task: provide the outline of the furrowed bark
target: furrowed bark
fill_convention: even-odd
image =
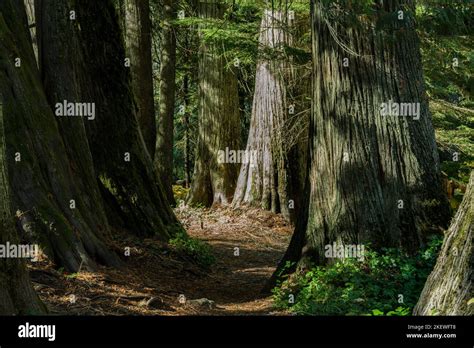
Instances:
[[[84,92],[82,87],[88,81],[80,74],[84,69],[84,63],[78,53],[81,49],[76,32],[77,28],[70,16],[70,11],[74,10],[73,4],[67,1],[50,1],[36,0],[37,12],[41,19],[36,28],[41,65],[40,69],[44,88],[49,104],[53,110],[64,101],[75,103],[93,103]],[[94,234],[98,237],[91,240],[85,239],[88,244],[87,249],[94,249],[94,244],[100,239],[111,234],[100,193],[84,122],[94,122],[83,117],[56,117],[60,133],[64,143],[71,168],[74,174],[74,189],[77,208],[81,211],[83,218],[80,222],[80,231],[86,231],[90,235]],[[105,253],[102,257],[107,264],[118,266],[119,262],[118,258],[110,253]]]
[[[473,279],[474,275],[473,269],[474,263],[473,245],[474,213],[474,171],[472,171],[469,184],[461,204],[446,234],[436,265],[427,280],[414,311],[414,315],[474,315],[474,303],[469,303],[474,297]]]
[[[322,1],[313,1],[312,9],[313,37],[313,102],[310,129],[310,160],[306,204],[299,217],[294,236],[286,255],[280,263],[279,270],[290,260],[305,269],[310,263],[328,263],[324,255],[325,245],[334,243],[347,244],[370,244],[373,249],[384,247],[396,247],[412,252],[420,249],[428,235],[446,226],[450,212],[441,185],[439,163],[431,117],[424,88],[418,38],[414,28],[412,1],[384,0],[377,9],[376,15],[368,18],[371,23],[354,25],[341,14],[327,20],[328,10]],[[409,116],[381,116],[381,106],[391,101],[401,103],[419,103],[419,120]],[[404,8],[404,20],[397,20],[398,11]]]
[[[278,57],[270,58],[263,56],[257,65],[255,88],[252,113],[252,117],[246,151],[249,160],[242,164],[233,201],[234,207],[246,204],[259,206],[264,209],[283,214],[289,220],[293,220],[294,203],[292,195],[289,152],[285,145],[285,137],[288,118],[288,106],[286,86],[288,80],[290,67],[286,56],[282,57],[284,46],[289,44],[289,40],[284,13],[280,11],[266,10],[263,15],[259,41],[259,45],[265,51],[270,51]]]
[[[24,261],[20,259],[2,258],[0,261],[0,315],[35,314],[40,314],[46,312],[45,306],[41,303],[30,282]],[[5,245],[9,243],[14,245],[18,245],[20,241],[15,230],[15,219],[12,213],[9,177],[7,168],[8,164],[8,158],[6,154],[6,144],[4,123],[3,102],[3,95],[0,89],[0,244]],[[4,31],[6,27],[3,16],[3,9],[0,5],[0,30]],[[3,85],[5,77],[2,63],[0,57],[0,82]]]
[[[146,148],[136,117],[136,110],[130,84],[130,73],[125,63],[125,52],[113,3],[109,0],[98,2],[89,0],[75,2],[79,14],[81,53],[87,65],[82,75],[90,77],[82,90],[90,95],[87,99],[96,102],[97,117],[94,121],[86,123],[86,128],[95,168],[100,181],[109,221],[120,227],[124,227],[139,235],[155,236],[166,241],[174,232],[177,220],[163,191],[161,182],[153,166],[152,160]]]
[[[30,243],[39,243],[47,254],[58,266],[62,266],[69,271],[76,271],[80,268],[91,269],[95,268],[95,260],[107,263],[114,263],[115,259],[88,224],[88,212],[83,198],[76,188],[76,180],[80,180],[69,160],[64,142],[60,135],[58,125],[45,97],[39,76],[27,26],[24,6],[22,2],[14,2],[3,0],[0,7],[5,18],[0,31],[2,37],[0,48],[2,82],[0,87],[4,100],[5,131],[7,135],[7,163],[13,195],[13,208],[18,218],[18,223]],[[74,200],[76,208],[70,203]],[[14,64],[20,62],[19,66]]]
[[[219,151],[232,150],[238,150],[240,146],[240,127],[237,78],[226,65],[226,61],[219,53],[217,48],[212,44],[203,44],[200,49],[199,70],[199,114],[198,137],[193,178],[188,203],[193,204],[201,204],[205,206],[227,204],[231,202],[238,176],[239,165],[231,163],[218,163]],[[199,13],[202,18],[209,19],[215,19],[222,18],[226,5],[220,1],[199,3]]]

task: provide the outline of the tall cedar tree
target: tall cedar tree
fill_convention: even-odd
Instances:
[[[161,39],[160,48],[160,92],[159,111],[157,129],[157,134],[156,149],[154,161],[163,184],[163,188],[170,203],[175,204],[172,188],[173,180],[173,147],[174,125],[175,98],[176,88],[176,36],[175,29],[172,22],[176,19],[176,6],[174,0],[163,0],[163,17],[161,31],[160,35]]]
[[[9,244],[18,245],[20,241],[15,230],[15,220],[12,209],[8,168],[13,159],[7,152],[6,129],[7,118],[16,117],[11,108],[15,108],[14,90],[6,91],[13,85],[7,75],[17,73],[17,69],[14,64],[13,56],[8,53],[18,51],[17,41],[20,37],[14,27],[23,26],[21,31],[26,32],[26,23],[23,10],[16,1],[7,0],[0,3],[0,245]],[[45,308],[41,303],[34,290],[29,280],[24,261],[14,258],[0,259],[0,315],[37,314],[45,313]]]
[[[291,194],[290,164],[284,140],[289,112],[288,107],[286,86],[288,79],[290,66],[284,51],[290,40],[287,27],[288,22],[285,18],[285,12],[276,10],[265,10],[263,14],[260,31],[259,44],[262,56],[257,65],[256,78],[251,121],[246,151],[247,160],[242,164],[233,201],[233,206],[239,206],[243,204],[255,205],[267,210],[277,213],[281,212],[289,220],[294,210]]]
[[[156,127],[153,86],[152,55],[151,49],[152,43],[150,8],[149,0],[122,0],[123,4],[123,29],[127,56],[130,60],[130,68],[133,94],[135,98],[137,109],[136,116],[148,151],[151,157],[154,158],[156,138]]]
[[[39,300],[30,282],[24,261],[20,259],[12,258],[0,260],[0,315],[33,314],[41,314],[45,309]],[[13,245],[18,245],[20,241],[16,234],[14,217],[12,213],[7,168],[6,146],[4,125],[3,98],[0,93],[0,202],[0,244],[5,246],[8,242]],[[4,83],[5,76],[3,63],[0,59],[0,83]],[[3,13],[0,13],[0,26],[2,33],[5,28],[4,23]],[[4,36],[0,34],[3,41]]]
[[[215,43],[203,43],[200,48],[199,69],[199,90],[198,94],[199,104],[199,120],[194,173],[188,203],[193,204],[200,204],[206,206],[224,204],[230,204],[233,196],[239,171],[239,165],[231,163],[220,163],[219,158],[219,151],[236,150],[240,149],[240,119],[237,78]],[[210,2],[200,1],[198,5],[199,16],[203,19],[222,19],[225,12],[226,6],[224,1],[214,1]]]
[[[104,204],[108,222],[115,227],[126,228],[139,235],[156,236],[164,240],[168,239],[173,232],[177,220],[163,192],[149,153],[146,148],[137,120],[136,111],[131,85],[131,78],[117,16],[112,1],[108,0],[97,2],[91,0],[81,1],[71,0],[65,1],[51,0],[43,3],[37,12],[42,14],[40,28],[50,28],[49,32],[56,33],[56,40],[64,46],[70,60],[66,59],[58,60],[53,58],[58,54],[54,44],[45,45],[40,32],[37,33],[42,43],[40,64],[43,68],[43,79],[52,103],[76,96],[70,91],[77,90],[76,94],[81,100],[70,100],[74,102],[86,102],[95,104],[96,115],[94,120],[85,121],[87,139],[91,153],[96,177]],[[64,23],[54,18],[53,11],[60,17],[64,16],[70,20]],[[69,79],[60,76],[68,73],[72,60],[74,68]],[[60,85],[63,80],[66,85],[68,79],[71,84],[64,87]],[[71,20],[71,11],[75,12],[75,19]],[[47,6],[56,10],[47,12]],[[76,136],[71,142],[81,140]],[[77,144],[77,148],[88,144]]]
[[[326,1],[312,1],[313,81],[313,102],[310,126],[309,171],[305,201],[291,243],[279,267],[279,272],[289,260],[303,268],[310,263],[325,263],[325,245],[334,243],[347,244],[370,243],[373,248],[397,247],[414,252],[424,243],[427,234],[446,226],[449,216],[449,208],[441,186],[439,162],[432,123],[424,87],[418,38],[414,26],[414,6],[411,0],[386,0],[372,4],[375,14],[360,21],[354,9],[346,9],[341,1],[340,7],[326,7]],[[419,103],[420,111],[419,117],[381,116],[381,105],[391,102]]]
[[[102,239],[101,227],[105,227],[99,214],[96,218],[89,209],[88,197],[82,191],[81,185],[87,185],[87,174],[81,172],[81,168],[74,168],[74,161],[69,160],[67,148],[60,133],[60,129],[44,94],[32,47],[23,2],[9,1],[2,1],[1,7],[4,18],[1,34],[5,37],[2,41],[1,54],[4,78],[0,87],[4,100],[3,113],[7,147],[6,151],[8,160],[4,165],[8,168],[13,202],[12,207],[18,219],[18,223],[29,243],[39,243],[47,255],[59,265],[71,271],[76,271],[80,268],[94,268],[96,260],[112,265],[118,265],[118,258],[107,250]]]

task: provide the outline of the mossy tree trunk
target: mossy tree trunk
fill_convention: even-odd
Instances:
[[[235,188],[239,170],[239,165],[234,163],[218,163],[219,151],[232,150],[237,151],[240,147],[240,118],[237,79],[216,45],[212,43],[203,43],[200,48],[199,71],[199,115],[198,136],[195,161],[195,165],[188,203],[193,204],[200,204],[206,206],[231,203]],[[209,2],[199,2],[199,14],[202,19],[217,19],[222,18],[225,11],[225,1],[211,1]]]
[[[74,10],[73,3],[66,1],[57,2],[53,1],[36,0],[36,11],[38,19],[36,27],[41,75],[46,96],[50,106],[54,110],[56,104],[65,101],[75,103],[92,103],[82,89],[85,79],[81,74],[84,70],[81,55],[76,54],[82,49],[76,33],[77,27],[69,12]],[[74,185],[76,209],[80,210],[84,218],[79,231],[87,230],[89,234],[95,234],[101,237],[105,237],[111,234],[99,188],[85,127],[85,122],[94,122],[82,117],[56,117],[60,133],[64,143],[71,168],[74,174]],[[107,263],[118,264],[112,261]]]
[[[155,236],[166,241],[174,231],[174,226],[178,222],[167,200],[142,136],[136,117],[136,111],[130,81],[130,72],[127,66],[124,45],[121,38],[117,16],[112,1],[106,0],[99,3],[94,1],[76,1],[75,6],[79,14],[78,21],[81,29],[78,33],[82,48],[77,54],[81,54],[86,64],[82,76],[87,76],[88,80],[82,87],[84,93],[89,95],[88,100],[95,102],[97,115],[95,121],[85,123],[95,168],[100,181],[102,195],[105,200],[109,222],[119,227],[124,227],[140,235]]]
[[[262,18],[259,41],[259,45],[262,50],[262,56],[257,66],[254,98],[253,100],[252,117],[246,151],[251,161],[242,164],[233,201],[235,207],[245,204],[260,206],[264,209],[277,213],[281,212],[287,219],[292,220],[294,209],[294,198],[292,192],[289,152],[286,148],[286,142],[285,138],[289,109],[286,87],[288,83],[290,66],[284,53],[285,46],[289,44],[287,22],[284,12],[276,10],[265,10]],[[273,57],[268,57],[269,53]]]
[[[157,129],[157,141],[154,162],[163,184],[163,188],[170,203],[174,204],[175,201],[172,189],[173,179],[173,165],[174,119],[176,83],[176,34],[172,21],[176,19],[176,6],[174,0],[163,0],[163,15],[161,31],[160,53],[161,55],[160,64],[160,92],[159,111]]]
[[[2,37],[0,49],[2,80],[0,87],[4,101],[3,113],[7,145],[7,161],[13,198],[13,207],[22,229],[30,243],[39,243],[47,254],[58,266],[62,266],[71,271],[77,271],[80,267],[94,269],[96,260],[104,263],[118,265],[118,259],[109,252],[100,238],[97,228],[104,227],[99,220],[93,219],[88,207],[88,199],[76,184],[78,182],[85,184],[80,177],[82,168],[74,168],[75,161],[71,162],[57,123],[43,91],[28,30],[23,2],[11,1],[2,1],[0,8],[4,17],[0,33]]]
[[[474,315],[474,303],[468,303],[474,296],[473,280],[474,274],[473,234],[474,226],[474,171],[472,171],[469,184],[461,204],[445,236],[443,244],[434,269],[428,278],[414,311],[414,315]]]
[[[152,56],[151,49],[152,45],[151,30],[150,5],[148,0],[123,0],[124,11],[123,26],[127,56],[130,60],[131,68],[130,66],[132,84],[132,88],[137,107],[136,113],[139,125],[147,148],[151,157],[154,158],[156,137],[156,128],[153,87]]]
[[[449,217],[449,209],[441,185],[439,163],[431,117],[424,88],[418,38],[414,28],[413,1],[385,0],[374,6],[375,13],[366,17],[364,24],[354,16],[354,10],[337,12],[339,7],[326,8],[323,1],[312,1],[313,81],[313,101],[310,128],[309,173],[305,203],[299,217],[293,238],[279,269],[289,260],[303,268],[310,263],[325,263],[325,245],[334,243],[347,244],[371,244],[372,248],[397,247],[413,252],[419,250],[427,235],[445,227]],[[391,101],[401,103],[414,103],[419,106],[419,116],[381,116],[381,106]],[[400,9],[404,17],[398,19]]]
[[[30,282],[24,261],[20,259],[12,259],[2,258],[0,261],[0,315],[35,314],[40,314],[45,312],[45,308],[36,294]],[[6,144],[4,123],[3,102],[2,92],[0,90],[0,244],[5,245],[6,243],[15,244],[19,244],[19,239],[15,230],[15,219],[12,213],[11,200],[7,167],[8,159],[6,153]],[[6,30],[3,15],[3,9],[0,5],[0,30]],[[0,60],[0,83],[4,84],[5,74],[3,64]]]

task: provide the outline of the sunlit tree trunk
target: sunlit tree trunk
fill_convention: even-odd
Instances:
[[[288,117],[287,86],[290,66],[284,53],[285,45],[289,44],[287,22],[284,12],[278,11],[266,10],[263,15],[260,32],[259,45],[263,49],[262,57],[257,65],[256,79],[251,122],[248,141],[246,151],[249,161],[242,164],[236,190],[233,201],[233,206],[239,206],[243,204],[255,205],[277,213],[281,212],[288,220],[294,209],[294,201],[291,195],[291,176],[287,145],[285,137]],[[269,51],[273,52],[274,57],[264,57]]]
[[[431,117],[424,88],[418,38],[414,26],[412,1],[384,0],[379,7],[374,6],[377,15],[364,19],[378,22],[354,25],[354,8],[347,12],[339,12],[337,7],[326,8],[323,1],[313,1],[312,11],[313,53],[313,99],[309,151],[310,161],[306,200],[298,219],[294,235],[280,268],[289,260],[303,268],[310,263],[326,263],[325,246],[332,243],[351,244],[371,244],[371,248],[396,247],[413,252],[419,250],[428,235],[446,226],[450,212],[441,185],[439,163]],[[390,102],[415,103],[413,110],[419,107],[419,113],[406,116],[383,116],[380,107]],[[398,20],[398,9],[403,9],[403,18]]]
[[[199,64],[199,121],[194,173],[188,203],[193,204],[200,204],[207,206],[214,204],[229,204],[232,199],[238,175],[239,165],[231,163],[218,163],[219,150],[238,150],[240,146],[240,117],[238,99],[238,89],[236,77],[230,68],[226,66],[226,61],[219,53],[215,44],[201,44]],[[222,18],[225,10],[225,5],[223,1],[199,2],[199,14],[201,18],[213,19]]]
[[[436,264],[425,285],[417,305],[414,310],[414,315],[474,315],[474,303],[467,304],[474,296],[473,280],[474,274],[473,270],[474,264],[473,244],[474,216],[474,171],[472,171],[470,181],[462,202],[447,232]]]

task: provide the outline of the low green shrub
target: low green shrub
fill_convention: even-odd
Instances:
[[[436,237],[431,239],[426,249],[413,256],[409,256],[396,249],[384,249],[379,252],[372,251],[367,247],[363,262],[356,259],[344,259],[327,266],[318,266],[303,274],[294,274],[281,280],[273,290],[273,294],[275,306],[280,309],[286,309],[297,314],[310,315],[409,315],[416,303],[423,288],[424,284],[436,261],[437,254],[442,243],[442,237]]]
[[[203,241],[193,238],[189,237],[185,232],[178,232],[173,239],[170,240],[169,244],[178,252],[188,256],[198,263],[200,266],[208,268],[215,262],[215,258],[209,245]]]
[[[186,188],[180,185],[173,185],[172,188],[174,197],[176,201],[177,202],[182,201],[186,201],[187,196],[190,190],[189,188]]]

